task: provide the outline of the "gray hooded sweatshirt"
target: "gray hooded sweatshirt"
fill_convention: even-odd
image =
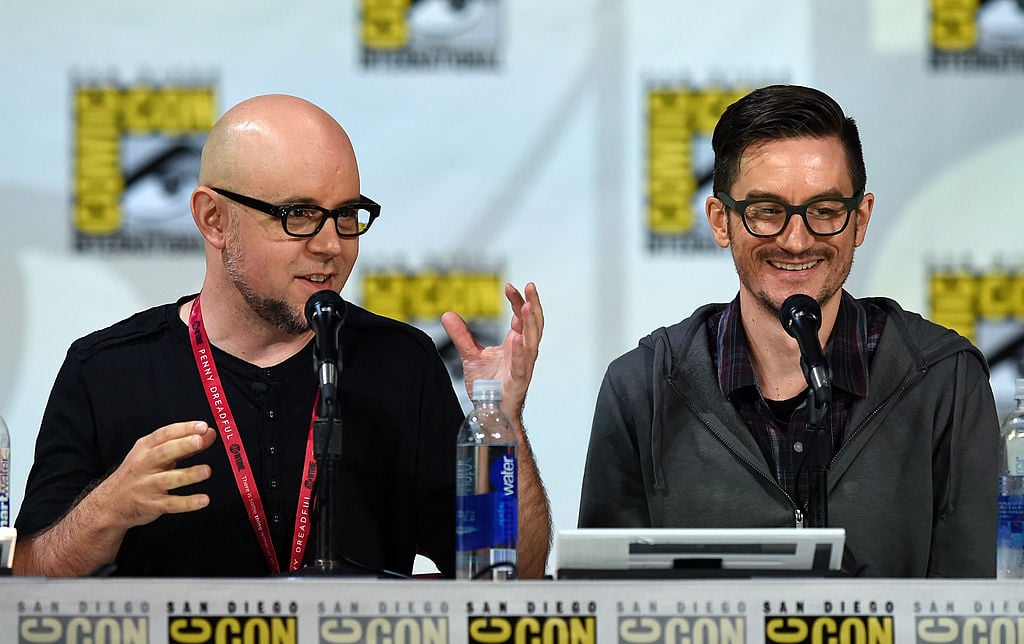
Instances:
[[[846,528],[846,544],[857,574],[879,577],[993,577],[995,570],[998,436],[999,426],[984,356],[964,337],[904,310],[891,299],[872,298],[888,315],[871,363],[867,398],[854,403],[844,438],[828,468],[828,526]],[[579,519],[579,527],[794,527],[800,515],[798,506],[777,482],[750,430],[720,390],[706,331],[707,318],[726,306],[711,303],[676,325],[658,329],[609,365],[597,401],[584,476]]]

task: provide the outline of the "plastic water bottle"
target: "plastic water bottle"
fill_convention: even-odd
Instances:
[[[10,526],[10,498],[11,486],[10,482],[11,476],[10,447],[11,447],[9,430],[2,417],[0,417],[0,528]]]
[[[998,509],[997,578],[1024,578],[1024,378],[1016,378],[1015,386],[1016,409],[1007,418],[1002,426],[1000,446],[1001,452],[1000,464]]]
[[[516,436],[512,425],[500,409],[501,383],[496,380],[476,380],[472,386],[474,407],[460,427],[457,441],[456,470],[456,579],[512,579],[516,577],[518,521],[517,458]]]

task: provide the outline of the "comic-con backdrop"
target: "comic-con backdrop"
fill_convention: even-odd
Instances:
[[[342,295],[372,310],[411,322],[431,334],[459,382],[458,361],[437,320],[445,309],[462,312],[484,342],[499,342],[508,317],[500,285],[536,281],[545,305],[547,324],[526,418],[559,529],[575,526],[579,488],[595,396],[606,365],[652,329],[678,321],[702,302],[731,300],[738,286],[728,253],[713,244],[702,210],[711,178],[710,134],[724,106],[753,87],[778,82],[814,85],[832,93],[860,123],[876,210],[847,287],[856,295],[887,295],[973,339],[989,356],[1001,415],[1007,412],[1024,353],[1024,223],[1024,161],[1024,4],[1017,0],[721,0],[713,4],[659,0],[378,0],[135,3],[95,0],[78,8],[54,1],[2,3],[0,48],[0,302],[0,411],[13,431],[13,506],[17,512],[43,405],[65,349],[77,336],[198,289],[203,273],[202,247],[187,208],[206,131],[223,110],[251,95],[275,92],[300,95],[325,107],[350,131],[359,157],[363,192],[383,205],[381,218],[361,244],[361,258]]]

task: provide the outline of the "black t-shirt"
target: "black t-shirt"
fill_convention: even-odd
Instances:
[[[462,412],[448,374],[429,337],[417,329],[349,304],[342,336],[342,363],[338,399],[343,431],[342,454],[333,491],[335,508],[335,552],[346,568],[409,573],[417,551],[431,558],[448,577],[454,570],[454,450]],[[114,470],[139,438],[169,423],[202,419],[216,428],[184,326],[177,313],[179,303],[153,308],[74,342],[56,379],[42,420],[35,456],[16,527],[26,537],[48,527],[63,516],[82,492]],[[274,367],[260,368],[214,348],[214,358],[261,496],[282,572],[288,569],[306,442],[317,388],[312,341],[302,351]],[[200,511],[166,515],[128,532],[117,556],[115,574],[129,576],[259,576],[271,573],[240,498],[223,442],[219,437],[209,449],[178,464],[180,468],[204,462],[212,467],[212,478],[174,493],[208,493],[211,504]],[[315,526],[304,559],[310,563],[318,552]]]

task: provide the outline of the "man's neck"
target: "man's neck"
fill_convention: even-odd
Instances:
[[[775,313],[768,310],[753,298],[741,292],[740,297],[741,318],[751,357],[752,365],[759,388],[764,397],[771,400],[789,400],[807,388],[807,382],[800,364],[800,351],[796,341],[786,332]],[[819,340],[824,348],[831,333],[837,316],[840,297],[838,293],[832,300],[822,307],[822,322],[819,334]]]
[[[312,331],[299,335],[289,334],[270,324],[255,314],[240,297],[234,298],[226,294],[207,293],[205,289],[200,304],[207,340],[221,350],[247,362],[262,368],[275,366],[286,360],[303,349],[313,336]],[[179,307],[179,316],[187,326],[194,300],[188,300]]]

